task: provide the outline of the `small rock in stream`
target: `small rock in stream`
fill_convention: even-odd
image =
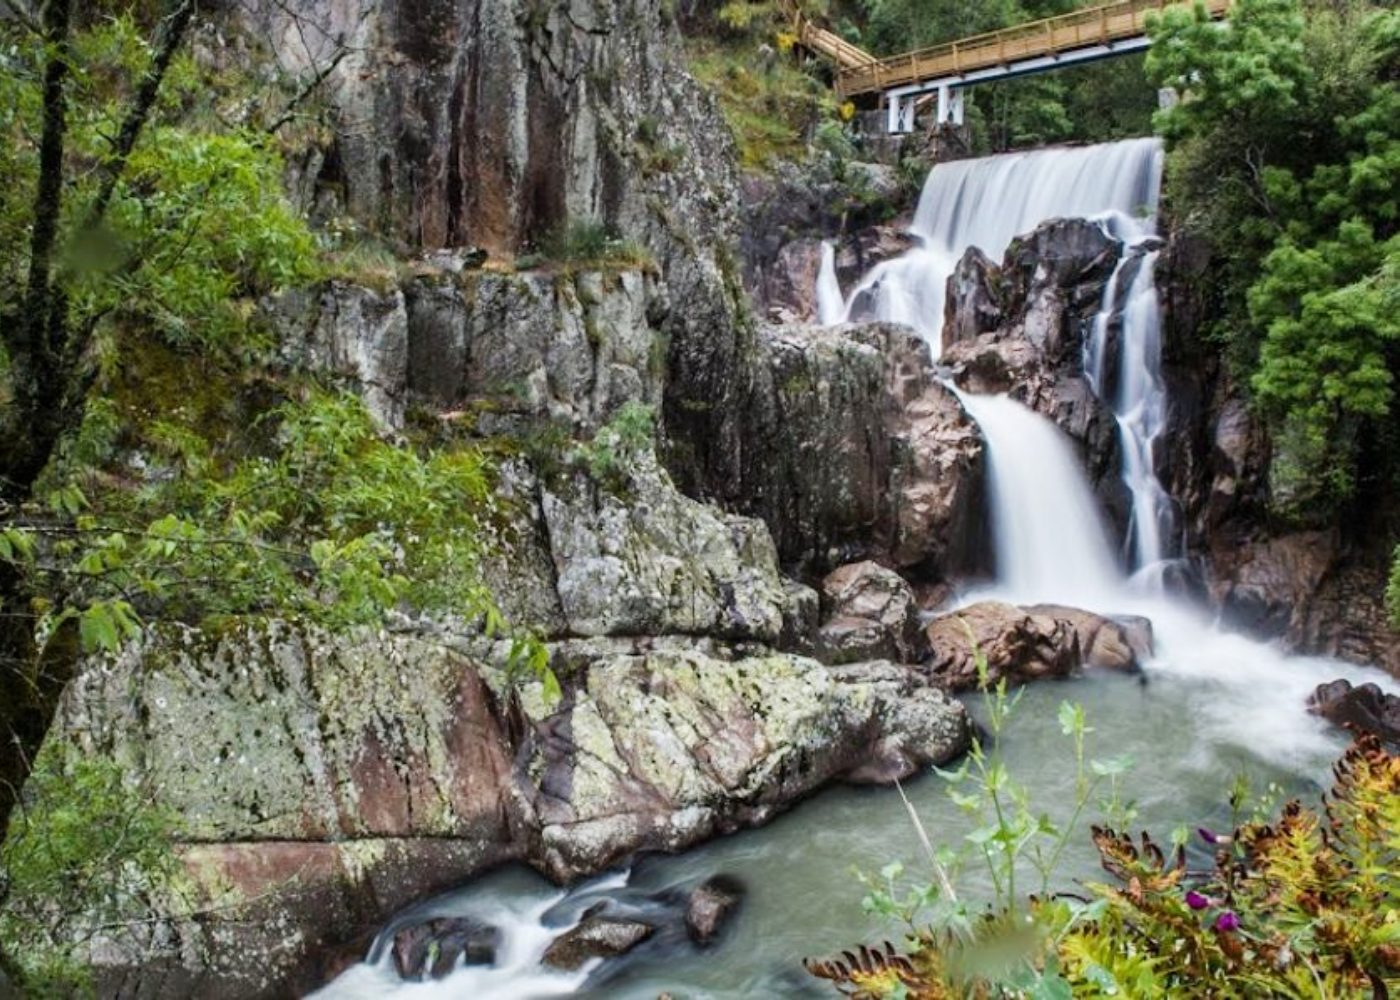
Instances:
[[[499,938],[498,929],[467,918],[441,917],[399,931],[394,937],[393,952],[396,967],[403,979],[420,980],[426,972],[436,979],[445,978],[460,962],[467,965],[489,965],[494,962]]]
[[[590,916],[551,943],[541,960],[544,965],[567,971],[576,970],[593,958],[611,958],[626,953],[651,936],[655,929],[649,924],[600,916]]]
[[[713,942],[721,926],[741,904],[745,891],[743,884],[735,877],[717,874],[700,884],[691,894],[688,901],[685,917],[687,931],[694,942],[703,946]]]
[[[1369,683],[1354,686],[1344,678],[1318,686],[1308,700],[1308,711],[1356,734],[1370,733],[1393,745],[1400,745],[1400,697],[1386,693],[1377,684]]]

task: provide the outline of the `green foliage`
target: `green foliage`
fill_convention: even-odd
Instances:
[[[1011,986],[1032,996],[1050,996],[1062,980],[1043,960],[1043,913],[1023,897],[1024,876],[1032,876],[1040,900],[1048,896],[1063,854],[1075,834],[1086,806],[1096,802],[1105,814],[1126,825],[1135,817],[1135,807],[1122,799],[1118,781],[1132,764],[1126,757],[1098,761],[1087,756],[1087,738],[1092,732],[1081,706],[1063,701],[1057,712],[1061,730],[1074,749],[1075,789],[1070,815],[1061,826],[1033,801],[1031,790],[1011,774],[999,749],[999,738],[1014,713],[1020,694],[1009,695],[1005,678],[990,688],[986,657],[974,648],[974,659],[985,698],[988,745],[978,736],[958,770],[937,772],[947,782],[949,799],[976,823],[958,849],[945,845],[935,848],[910,804],[905,800],[935,878],[905,885],[903,865],[895,863],[882,870],[878,879],[861,876],[868,891],[862,902],[865,912],[902,923],[913,950],[905,960],[891,953],[862,953],[863,962],[808,963],[813,974],[853,986],[855,996],[946,996],[979,995],[989,981]],[[970,862],[980,865],[989,878],[993,897],[989,905],[966,900],[955,887]],[[1066,917],[1070,925],[1094,911],[1079,906]]]
[[[770,18],[752,21],[744,35],[724,40],[692,40],[689,65],[694,77],[715,94],[722,113],[738,145],[742,166],[765,171],[781,160],[800,161],[807,157],[809,137],[820,124],[838,119],[839,109],[828,85],[809,73],[799,51],[791,45],[791,36],[775,36],[776,22],[771,19],[772,5],[768,3]]]
[[[489,472],[478,450],[460,447],[419,451],[383,440],[358,398],[314,390],[304,398],[285,403],[263,417],[267,449],[231,463],[190,425],[159,416],[141,430],[144,454],[158,471],[136,489],[84,471],[51,493],[51,505],[62,517],[11,531],[16,538],[38,539],[48,558],[27,560],[16,547],[8,556],[36,581],[50,608],[42,632],[76,616],[86,649],[111,649],[137,630],[137,615],[197,622],[240,614],[290,614],[334,627],[372,621],[400,603],[421,611],[446,610],[483,620],[491,633],[505,627],[480,579],[482,519],[489,511]]]
[[[67,135],[70,161],[59,274],[73,327],[111,334],[124,322],[135,320],[177,341],[206,347],[235,345],[246,332],[246,301],[274,289],[311,280],[318,273],[315,240],[282,195],[283,165],[273,138],[251,124],[228,126],[214,105],[227,89],[199,69],[188,55],[178,55],[167,74],[153,115],[112,193],[110,208],[99,225],[90,225],[90,213],[104,174],[92,167],[108,157],[129,105],[132,89],[153,58],[146,29],[125,5],[112,15],[94,18],[74,33]],[[0,22],[5,47],[0,56],[0,165],[7,182],[0,191],[0,307],[12,309],[27,267],[27,231],[37,175],[41,77],[46,54],[40,42],[12,22]]]
[[[653,258],[648,250],[635,242],[621,238],[605,224],[594,220],[572,220],[549,233],[542,242],[540,249],[545,259],[568,270],[620,268],[651,268],[655,266]]]
[[[1383,996],[1400,985],[1400,852],[1400,760],[1369,736],[1352,747],[1335,768],[1336,782],[1321,815],[1295,801],[1285,805],[1276,821],[1250,820],[1227,834],[1201,833],[1215,846],[1211,869],[1193,873],[1186,868],[1183,836],[1169,854],[1145,834],[1138,840],[1106,828],[1095,828],[1094,841],[1113,883],[1089,886],[1092,899],[1040,894],[1024,912],[1005,904],[961,927],[938,923],[915,927],[906,950],[862,948],[833,961],[808,962],[808,970],[860,998],[1030,997],[1047,998],[1126,996],[1148,998],[1203,995],[1226,998]]]
[[[150,916],[152,895],[163,892],[178,868],[171,842],[178,830],[178,816],[156,805],[144,790],[123,784],[124,769],[105,757],[76,756],[65,768],[58,759],[58,751],[46,750],[37,763],[0,852],[0,949],[15,961],[24,991],[35,997],[69,997],[92,992],[83,949],[102,929]]]
[[[1400,10],[1359,0],[1328,4],[1289,0],[1240,0],[1227,29],[1186,8],[1169,10],[1154,25],[1147,70],[1157,84],[1178,88],[1187,98],[1159,115],[1156,123],[1172,145],[1168,195],[1182,226],[1209,235],[1221,262],[1217,291],[1222,303],[1215,335],[1254,391],[1256,402],[1274,430],[1273,502],[1276,513],[1300,520],[1324,520],[1354,499],[1360,482],[1394,465],[1377,438],[1391,417],[1400,340],[1400,200],[1394,180],[1400,171]]]
[[[1392,626],[1400,631],[1400,546],[1397,546],[1393,554],[1386,595],[1386,600],[1390,615]]]
[[[590,442],[577,444],[572,457],[587,469],[591,477],[597,482],[615,487],[620,486],[629,465],[640,454],[651,449],[654,439],[654,412],[651,407],[633,400],[623,405],[608,423],[598,430]]]

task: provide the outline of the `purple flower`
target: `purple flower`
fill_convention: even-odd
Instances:
[[[1229,835],[1221,834],[1217,834],[1205,828],[1198,828],[1198,834],[1206,843],[1214,845],[1227,845],[1231,843],[1233,838]]]
[[[1210,899],[1206,896],[1194,890],[1190,890],[1185,895],[1185,900],[1188,906],[1193,910],[1201,910],[1205,909],[1211,905]]]
[[[1240,928],[1241,923],[1238,917],[1233,911],[1225,910],[1217,918],[1214,925],[1216,930],[1224,932],[1234,931]]]

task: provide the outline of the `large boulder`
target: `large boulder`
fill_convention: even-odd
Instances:
[[[962,707],[907,668],[879,662],[828,668],[802,657],[775,655],[736,658],[717,648],[706,652],[677,645],[595,660],[561,709],[525,697],[523,708],[541,732],[524,764],[533,784],[527,792],[541,836],[538,863],[554,878],[569,879],[605,868],[638,849],[675,850],[704,838],[761,822],[826,781],[843,776],[862,781],[904,777],[923,765],[953,756],[966,744],[966,720]]]
[[[629,635],[702,634],[775,643],[783,633],[788,594],[777,568],[777,555],[766,527],[759,521],[723,513],[680,494],[649,451],[632,459],[624,482],[616,492],[582,472],[542,489],[542,509],[555,569],[556,586],[569,630],[576,635]]]
[[[1084,666],[1135,671],[1151,654],[1151,625],[1143,618],[1110,619],[1084,610],[1054,605],[1023,607],[986,600],[934,618],[926,628],[932,652],[926,668],[952,691],[978,688],[977,657],[986,658],[986,684],[993,685],[1004,679],[1013,684],[1046,678],[1064,677]]]
[[[819,648],[825,662],[849,662],[872,659],[889,659],[909,663],[923,660],[927,647],[913,590],[899,575],[871,561],[841,566],[822,581],[822,598],[827,614],[819,635]]]
[[[815,327],[762,327],[758,369],[744,411],[750,434],[737,453],[742,468],[716,492],[727,503],[763,519],[770,527],[782,561],[820,575],[846,563],[868,558],[935,578],[973,571],[986,563],[982,527],[982,440],[954,394],[937,379],[926,343],[911,329],[889,324],[866,324],[827,329]]]
[[[65,694],[49,752],[106,756],[183,820],[178,885],[151,888],[151,920],[103,932],[90,946],[100,993],[257,998],[312,988],[323,973],[322,957],[364,947],[368,933],[411,902],[507,860],[521,859],[562,881],[597,872],[641,850],[678,850],[710,836],[763,822],[830,780],[892,780],[961,753],[969,736],[964,709],[915,671],[879,661],[832,668],[804,658],[683,636],[588,639],[551,647],[551,662],[563,681],[563,699],[550,702],[539,680],[512,687],[502,668],[508,645],[424,625],[418,632],[333,635],[277,623],[210,632],[165,628],[119,654],[88,665]],[[403,959],[422,970],[429,945],[477,947],[462,928],[444,927],[405,943]]]

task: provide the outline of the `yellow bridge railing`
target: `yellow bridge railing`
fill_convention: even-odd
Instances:
[[[823,53],[838,63],[837,90],[842,96],[849,97],[1005,65],[1026,60],[1143,36],[1148,15],[1182,0],[1122,0],[886,58],[878,59],[831,33],[812,25],[797,8],[795,0],[778,0],[785,14],[792,18],[799,41],[812,50]],[[1210,15],[1217,19],[1226,15],[1232,0],[1203,0]]]

